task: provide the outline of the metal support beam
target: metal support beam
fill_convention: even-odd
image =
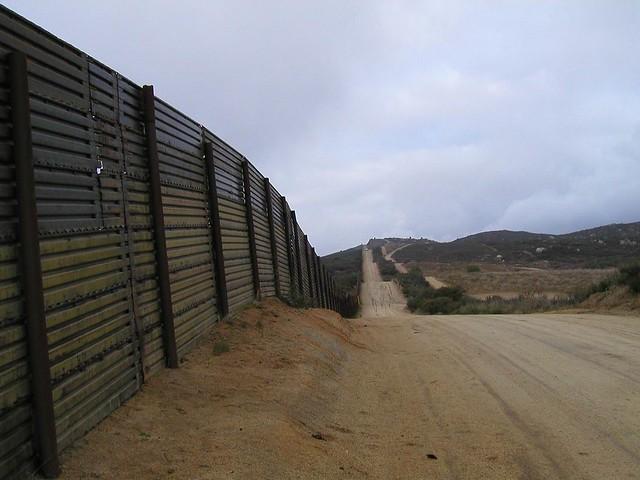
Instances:
[[[295,269],[294,251],[292,249],[291,240],[292,242],[291,229],[291,217],[286,199],[283,195],[281,198],[285,234],[288,266],[290,283],[289,281],[290,290],[289,294],[291,297],[291,291],[294,287]]]
[[[291,215],[294,232],[295,253],[296,257],[298,292],[303,298],[305,294],[302,273],[302,261],[300,244],[301,240],[299,237],[299,228],[296,217],[296,214],[294,210],[291,210]]]
[[[330,308],[330,298],[328,290],[328,276],[324,264],[321,263],[321,267],[323,292],[325,303],[325,308],[331,309]]]
[[[276,239],[275,225],[273,209],[273,205],[271,191],[271,186],[268,178],[264,178],[264,187],[266,198],[266,202],[268,217],[268,222],[270,238],[270,243],[274,276],[275,292],[277,297],[281,297],[280,277],[279,270],[278,255]]]
[[[221,317],[225,317],[229,313],[228,298],[224,260],[224,256],[222,243],[220,217],[218,199],[213,149],[212,142],[205,142],[204,146],[205,160],[208,184],[208,198],[210,215],[210,224],[212,239],[214,259],[214,268],[216,284],[217,306]]]
[[[158,280],[163,321],[163,335],[166,364],[168,368],[177,368],[179,364],[176,343],[167,253],[159,165],[155,118],[155,99],[153,86],[145,85],[142,90],[145,128],[146,134],[152,214],[153,218]]]
[[[327,282],[327,287],[329,302],[329,308],[333,310],[335,310],[334,295],[332,287],[332,275],[328,272],[330,271],[326,270]]]
[[[313,275],[313,266],[311,256],[310,245],[308,239],[308,237],[305,233],[304,237],[305,259],[306,257],[307,273],[308,281],[310,298],[313,299],[315,298]]]
[[[316,291],[316,297],[318,301],[318,307],[323,307],[323,303],[321,283],[319,268],[319,258],[315,251],[315,247],[311,247],[311,255],[313,263],[314,269],[313,269]]]
[[[332,294],[333,302],[333,307],[336,312],[338,311],[337,292],[336,293],[335,280],[333,276],[331,279],[330,285]]]
[[[242,171],[246,209],[246,219],[248,228],[249,246],[252,268],[252,276],[253,280],[255,297],[259,300],[261,296],[259,272],[258,267],[256,243],[253,215],[253,209],[251,195],[251,187],[249,167],[249,163],[246,159],[242,161]]]
[[[40,471],[49,479],[58,476],[60,471],[51,384],[49,352],[44,309],[44,301],[34,176],[29,93],[26,55],[22,52],[12,52],[9,57],[10,94],[13,147],[13,157],[15,164],[16,197],[17,203],[20,270],[23,291],[31,385],[34,432],[33,436],[36,461]]]

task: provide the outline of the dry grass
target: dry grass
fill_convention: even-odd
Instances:
[[[467,293],[472,295],[493,294],[504,292],[512,296],[521,295],[544,294],[550,296],[571,294],[605,278],[613,273],[615,269],[539,269],[491,264],[478,264],[481,272],[467,272],[468,264],[445,264],[421,263],[420,267],[426,275],[432,275],[447,284],[462,287]]]

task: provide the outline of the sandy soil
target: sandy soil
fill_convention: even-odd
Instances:
[[[370,252],[364,249],[363,318],[347,323],[328,311],[294,311],[273,300],[246,311],[230,325],[224,324],[191,355],[180,370],[166,371],[151,380],[143,391],[88,435],[83,443],[63,456],[64,479],[104,478],[133,479],[525,479],[640,479],[640,318],[596,315],[413,316],[406,311],[394,283],[381,281]],[[212,352],[214,343],[225,337],[231,351],[215,357]]]
[[[344,364],[350,354],[362,349],[350,340],[353,328],[335,313],[321,309],[295,310],[273,299],[244,311],[229,323],[222,323],[189,355],[179,369],[164,371],[149,380],[144,389],[63,455],[63,479],[225,479],[300,478],[299,471],[309,472],[308,479],[352,471],[332,460],[332,439],[344,429],[328,417],[329,408],[347,385],[339,384]],[[214,355],[214,345],[228,345],[230,352]],[[324,441],[312,437],[319,432]]]
[[[447,286],[447,284],[433,276],[429,275],[425,276],[424,275],[425,280],[434,288],[438,289]]]

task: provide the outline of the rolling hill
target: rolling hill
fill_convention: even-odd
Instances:
[[[448,242],[436,242],[429,240],[406,239],[411,244],[395,253],[394,258],[399,262],[476,263],[503,263],[514,265],[537,266],[547,268],[592,268],[615,267],[640,259],[640,222],[625,224],[613,224],[561,235],[556,235],[504,230],[479,233]],[[401,244],[402,240],[395,238],[393,244]]]

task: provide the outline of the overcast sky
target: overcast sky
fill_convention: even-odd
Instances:
[[[557,233],[610,223],[640,221],[640,1],[372,1],[135,1],[53,1],[9,0],[4,4],[140,84],[154,83],[156,94],[220,135],[249,158],[288,199],[306,233],[321,254],[356,245],[374,236],[415,236],[446,240],[481,231],[502,228]]]

